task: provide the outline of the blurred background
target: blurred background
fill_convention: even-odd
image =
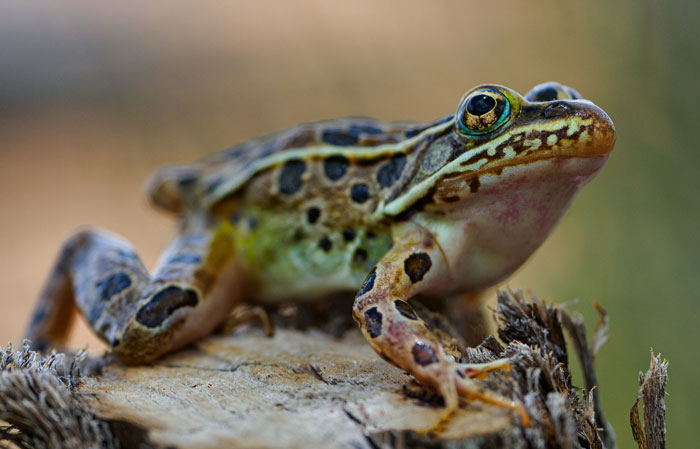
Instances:
[[[635,399],[638,371],[648,369],[650,346],[670,360],[667,406],[669,447],[685,447],[700,438],[697,422],[700,325],[699,150],[697,146],[700,52],[700,5],[697,1],[605,0],[582,2],[553,0],[505,1],[488,8],[489,2],[452,1],[350,2],[309,1],[150,2],[37,1],[0,3],[0,287],[0,342],[19,342],[34,300],[64,238],[80,224],[98,224],[130,239],[150,267],[173,233],[172,221],[150,209],[143,195],[143,180],[162,163],[186,162],[254,136],[305,121],[349,115],[369,115],[384,119],[427,121],[453,112],[463,92],[480,83],[500,83],[524,93],[537,83],[553,79],[572,86],[608,112],[617,126],[618,144],[603,172],[583,192],[550,239],[507,286],[528,289],[547,300],[578,303],[572,307],[586,316],[591,332],[596,320],[592,302],[597,300],[611,315],[610,339],[596,358],[604,407],[616,430],[621,448],[634,447],[628,422],[630,408]],[[72,342],[100,349],[82,323]]]

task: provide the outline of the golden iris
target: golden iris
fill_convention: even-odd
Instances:
[[[472,93],[462,104],[458,112],[460,129],[464,134],[471,135],[478,135],[490,132],[505,122],[510,113],[510,105],[507,98],[497,90],[493,89],[485,89]]]

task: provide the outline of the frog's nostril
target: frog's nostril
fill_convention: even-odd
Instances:
[[[563,102],[555,102],[550,105],[545,109],[543,114],[545,118],[551,118],[562,117],[570,114],[571,108],[567,103]]]

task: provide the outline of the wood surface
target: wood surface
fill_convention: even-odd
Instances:
[[[500,292],[497,310],[499,340],[490,335],[478,347],[468,348],[443,317],[418,306],[419,314],[461,360],[473,363],[509,358],[513,368],[506,372],[494,372],[477,382],[480,388],[505,396],[523,405],[531,421],[526,427],[516,413],[466,398],[451,418],[430,433],[442,410],[442,399],[431,389],[420,386],[408,374],[377,357],[355,327],[333,325],[336,331],[321,330],[333,321],[325,319],[326,326],[279,326],[271,338],[256,324],[245,325],[228,334],[213,335],[147,366],[126,366],[107,360],[63,358],[42,359],[27,348],[0,350],[0,418],[10,424],[0,427],[0,446],[12,442],[19,447],[62,447],[73,447],[74,441],[83,441],[85,447],[196,448],[338,448],[448,447],[475,448],[615,448],[615,436],[602,414],[602,405],[592,389],[572,386],[565,334],[568,335],[580,358],[586,384],[595,381],[594,355],[604,341],[607,322],[604,313],[589,345],[581,320],[572,318],[565,310],[519,293]],[[645,403],[645,421],[656,415],[655,426],[663,425],[663,397]],[[655,368],[667,366],[653,358]],[[288,309],[277,316],[288,317]]]

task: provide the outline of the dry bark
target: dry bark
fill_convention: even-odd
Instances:
[[[659,355],[654,355],[652,349],[650,367],[646,374],[639,373],[639,387],[637,399],[630,412],[630,419],[633,435],[640,449],[665,449],[666,428],[665,423],[665,390],[668,377],[668,362]],[[642,400],[644,421],[643,426],[639,415],[639,404]]]
[[[491,336],[476,348],[464,348],[460,338],[443,318],[424,309],[419,311],[455,356],[473,364],[508,357],[513,361],[513,369],[478,381],[481,387],[522,402],[533,422],[526,428],[513,413],[475,401],[467,401],[438,432],[421,432],[437,421],[443,401],[431,390],[415,383],[410,376],[378,358],[356,330],[332,324],[338,337],[316,328],[278,328],[275,337],[266,337],[260,328],[245,327],[229,335],[214,335],[148,366],[128,367],[113,363],[107,364],[99,376],[78,376],[75,360],[57,369],[55,362],[41,372],[55,380],[38,379],[30,386],[8,393],[6,377],[0,376],[0,418],[13,426],[0,428],[6,438],[23,447],[55,447],[56,434],[68,442],[70,438],[82,438],[93,447],[166,447],[189,448],[250,447],[342,447],[371,448],[384,447],[547,448],[614,447],[614,435],[599,411],[599,400],[589,391],[572,387],[563,328],[569,330],[585,366],[587,382],[594,378],[593,351],[588,350],[583,324],[558,307],[547,305],[535,298],[526,300],[521,293],[500,293],[497,313],[501,343]],[[0,375],[34,376],[32,369],[8,368],[0,365]],[[36,410],[36,426],[17,425],[26,410]],[[9,348],[0,357],[13,353],[15,359],[37,356],[27,350],[15,351]],[[25,409],[4,407],[10,394]],[[596,350],[603,338],[604,326],[592,345]],[[49,415],[46,408],[54,407],[60,402],[60,411]],[[58,395],[62,400],[48,405],[46,398]],[[297,314],[284,310],[278,316],[286,319]],[[67,430],[66,423],[79,423]]]

